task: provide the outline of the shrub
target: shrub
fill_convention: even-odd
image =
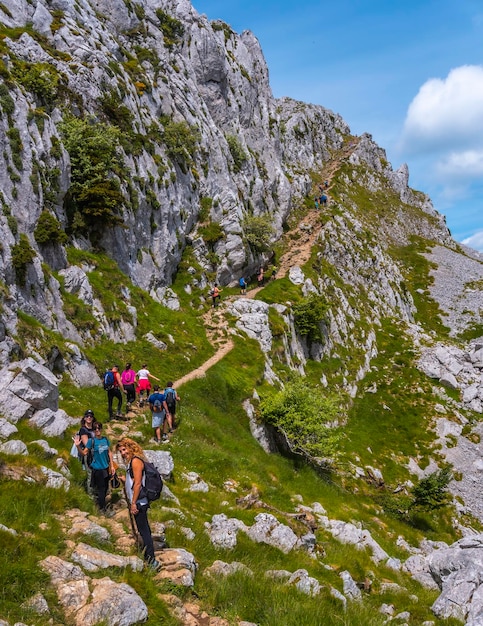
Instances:
[[[36,255],[35,251],[31,247],[28,239],[26,235],[22,233],[19,238],[19,242],[12,247],[11,251],[12,261],[12,265],[15,271],[18,284],[22,286],[25,285],[26,280],[27,266],[32,262]]]
[[[200,222],[204,222],[209,218],[209,214],[213,204],[212,198],[208,197],[200,197],[200,207],[199,218]]]
[[[287,384],[283,390],[263,399],[260,404],[260,411],[262,419],[266,422],[275,426],[284,432],[295,450],[301,451],[311,457],[333,457],[336,451],[337,443],[340,437],[338,430],[332,427],[333,422],[337,420],[338,414],[338,403],[335,399],[322,394],[320,390],[309,386],[303,379],[298,379]]]
[[[14,71],[14,75],[18,83],[25,87],[29,91],[35,94],[40,100],[46,104],[52,104],[57,97],[60,77],[54,66],[46,63],[35,63],[17,62]]]
[[[248,159],[247,155],[241,143],[238,138],[234,135],[226,135],[226,140],[232,157],[234,162],[234,170],[236,174],[242,169],[243,165]]]
[[[120,130],[115,127],[88,119],[82,120],[68,115],[61,124],[60,129],[63,136],[65,147],[69,153],[71,162],[71,185],[65,198],[66,209],[70,222],[70,227],[74,232],[83,222],[89,232],[99,234],[107,226],[121,225],[122,219],[119,213],[124,203],[124,198],[119,188],[118,180],[113,177],[113,171],[120,168],[118,150]],[[75,213],[80,213],[75,221],[74,217]]]
[[[65,243],[67,240],[67,234],[63,231],[59,222],[53,214],[46,210],[43,210],[39,217],[34,233],[35,240],[40,244],[44,245],[50,243]]]
[[[306,337],[309,342],[323,342],[322,324],[328,311],[328,307],[323,297],[316,294],[311,294],[293,307],[294,321],[297,332],[302,336]]]
[[[120,129],[126,133],[132,134],[133,115],[129,108],[123,104],[121,99],[115,90],[111,90],[110,92],[103,95],[100,99],[102,110],[108,119]]]
[[[419,481],[417,485],[413,488],[412,493],[414,499],[409,508],[416,508],[428,510],[432,510],[440,508],[447,504],[449,497],[447,491],[447,487],[452,478],[451,470],[448,466],[438,471],[433,473]]]
[[[271,217],[268,215],[262,215],[260,216],[246,216],[243,220],[241,224],[245,241],[255,253],[261,254],[270,250],[270,241],[275,232],[271,222]]]
[[[212,249],[217,242],[224,237],[224,233],[219,223],[217,222],[210,222],[208,225],[204,226],[199,229],[199,233],[203,238],[206,244]]]
[[[161,139],[165,144],[167,153],[171,160],[179,164],[182,163],[190,164],[192,161],[192,154],[196,151],[200,138],[200,134],[198,130],[188,125],[185,121],[179,122],[175,122],[169,118],[162,117],[163,130],[161,134]]]
[[[160,27],[163,33],[164,41],[165,45],[170,49],[174,47],[174,45],[180,43],[184,34],[184,26],[180,21],[174,18],[160,8],[156,9],[156,15],[158,18],[160,23]]]
[[[14,113],[15,109],[15,104],[13,99],[10,94],[8,87],[4,84],[0,84],[0,105],[4,113],[10,116]]]

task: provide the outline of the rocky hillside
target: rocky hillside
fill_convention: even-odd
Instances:
[[[42,2],[6,0],[0,3],[0,137],[2,143],[0,245],[0,363],[3,388],[0,394],[0,532],[5,548],[0,558],[0,624],[180,624],[201,625],[381,624],[390,619],[409,624],[481,624],[480,576],[483,512],[479,498],[483,351],[483,256],[456,243],[428,197],[409,187],[407,166],[395,170],[368,133],[356,138],[340,116],[321,107],[271,96],[267,66],[255,35],[199,15],[187,1]],[[141,443],[166,480],[163,497],[150,511],[162,571],[154,575],[141,567],[121,492],[111,493],[111,518],[100,517],[86,494],[78,461],[69,457],[69,442],[87,405],[103,420],[106,404],[99,377],[107,366],[128,361],[138,367],[146,361],[162,382],[174,378],[183,400],[180,424],[167,450],[151,449],[150,413],[138,407],[107,428],[112,442],[127,433]],[[223,287],[221,305],[212,309],[207,287],[216,281]],[[246,297],[236,287],[240,275],[254,279]],[[329,203],[317,210],[313,200],[323,187]],[[266,283],[253,288],[259,267],[266,268]]]

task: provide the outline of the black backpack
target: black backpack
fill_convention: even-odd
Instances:
[[[163,483],[161,476],[157,468],[151,463],[141,458],[144,464],[144,471],[145,479],[144,484],[141,489],[140,498],[147,497],[148,501],[151,502],[159,499],[162,491]],[[132,467],[129,474],[133,477]]]
[[[161,401],[160,401],[158,397],[154,402],[153,405],[153,412],[161,412],[163,409]]]
[[[175,408],[176,404],[176,394],[174,390],[172,389],[167,389],[169,390],[165,390],[165,393],[166,403],[170,411]]]

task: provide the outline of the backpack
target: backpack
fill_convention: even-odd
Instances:
[[[245,281],[245,280],[243,277],[239,279],[239,283],[240,287],[244,288],[246,284]]]
[[[153,411],[156,412],[161,412],[163,407],[161,402],[158,397],[154,402],[153,405]]]
[[[103,381],[103,385],[105,390],[109,390],[113,388],[114,386],[115,379],[114,378],[114,373],[110,370],[108,370],[104,375]]]
[[[175,408],[176,404],[176,394],[174,390],[172,389],[166,389],[165,392],[166,403],[168,407],[170,410]]]
[[[144,475],[145,477],[144,484],[141,489],[140,497],[147,497],[148,501],[151,502],[159,499],[162,491],[163,483],[161,476],[157,468],[151,463],[142,459],[144,466]],[[131,478],[133,476],[132,467],[130,469]]]

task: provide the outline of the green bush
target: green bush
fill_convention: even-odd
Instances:
[[[451,468],[447,467],[431,474],[425,478],[421,479],[412,491],[414,499],[409,508],[416,508],[428,510],[432,510],[440,508],[448,504],[449,498],[447,491],[447,487],[452,478]]]
[[[34,233],[35,240],[40,244],[44,245],[51,243],[65,243],[67,240],[67,235],[62,229],[61,225],[54,215],[47,210],[43,210],[39,217]]]
[[[18,243],[13,245],[11,250],[12,260],[12,265],[15,271],[17,280],[19,285],[24,286],[26,281],[27,266],[32,262],[36,255],[35,251],[31,247],[28,239],[25,234],[21,234]]]
[[[156,9],[156,15],[158,18],[160,23],[160,27],[163,33],[164,41],[165,45],[170,49],[182,41],[182,38],[184,34],[184,26],[180,21],[174,18],[160,8]]]
[[[306,337],[309,342],[323,342],[322,324],[324,323],[328,308],[327,304],[322,296],[315,294],[311,294],[293,307],[294,321],[297,331],[301,336]]]
[[[191,164],[192,160],[192,156],[196,150],[200,139],[200,134],[197,128],[190,127],[185,121],[179,122],[175,122],[166,116],[161,119],[163,126],[163,130],[161,134],[161,139],[165,144],[167,153],[171,160],[180,164]]]
[[[200,197],[200,204],[199,221],[202,222],[208,220],[210,211],[212,207],[213,203],[212,198],[208,197]]]
[[[245,162],[247,161],[248,157],[241,143],[238,138],[234,135],[226,135],[226,140],[232,157],[234,162],[234,169],[235,173],[240,172]]]
[[[249,246],[255,253],[262,254],[270,250],[270,241],[274,234],[274,229],[272,225],[272,218],[268,215],[262,215],[258,216],[246,216],[241,223],[244,239]]]
[[[207,225],[199,228],[199,233],[203,238],[206,244],[212,249],[217,242],[224,237],[224,233],[219,223],[217,222],[211,222]]]
[[[4,113],[10,116],[14,113],[15,109],[15,104],[13,99],[10,94],[8,87],[4,84],[0,84],[0,105]]]
[[[105,94],[100,98],[100,102],[103,112],[109,120],[125,133],[132,134],[133,130],[132,126],[134,116],[127,106],[123,105],[121,99],[115,90],[111,90],[110,92]]]
[[[16,61],[14,72],[14,76],[18,83],[37,96],[44,104],[52,104],[57,97],[60,77],[54,66],[46,63],[29,63]]]
[[[67,116],[60,125],[65,147],[69,153],[71,164],[71,185],[66,195],[65,203],[71,231],[83,230],[83,223],[89,234],[100,234],[106,226],[114,226],[123,223],[119,212],[124,204],[124,198],[119,188],[119,183],[112,172],[121,170],[118,149],[120,132],[118,128],[90,119],[78,119],[72,116]],[[79,214],[74,221],[75,213]]]
[[[301,379],[297,379],[287,384],[283,390],[279,392],[262,399],[260,406],[260,414],[264,421],[275,426],[284,432],[295,450],[301,451],[311,457],[333,457],[340,437],[339,431],[330,425],[337,420],[339,412],[337,399],[323,395],[319,389],[310,386]]]

